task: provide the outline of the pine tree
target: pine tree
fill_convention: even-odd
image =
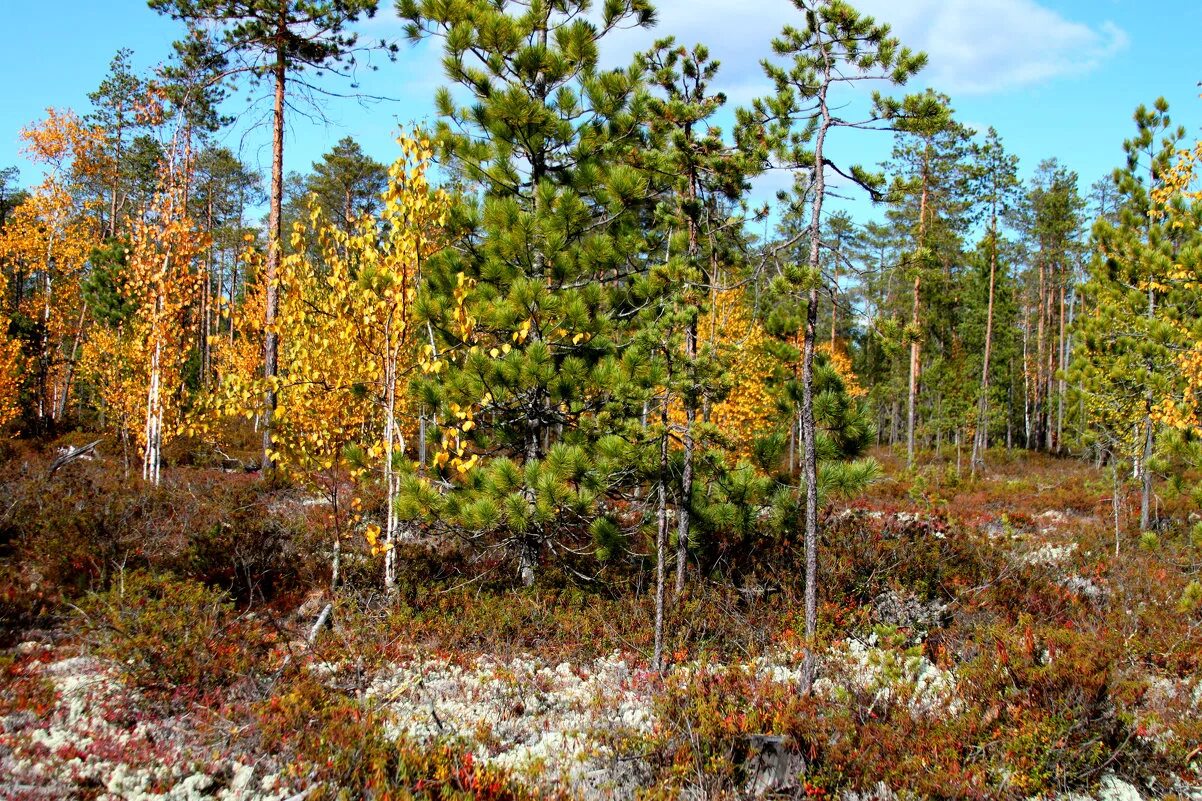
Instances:
[[[16,184],[20,175],[18,167],[7,167],[0,170],[0,231],[2,231],[9,216],[13,210],[23,202],[28,194]]]
[[[925,64],[925,57],[901,46],[887,25],[879,24],[841,0],[793,1],[805,18],[804,28],[786,26],[772,44],[774,54],[789,59],[784,66],[765,61],[763,66],[777,93],[754,102],[752,109],[740,111],[741,142],[751,153],[775,151],[778,160],[808,174],[809,227],[797,240],[808,239],[809,250],[805,265],[788,265],[780,277],[796,293],[806,298],[800,373],[800,418],[803,444],[804,530],[806,549],[806,635],[810,644],[805,661],[805,691],[811,688],[814,674],[813,638],[817,629],[817,555],[819,502],[817,436],[815,427],[814,358],[819,297],[823,208],[827,193],[826,172],[830,168],[875,194],[879,192],[883,179],[857,166],[846,170],[838,168],[827,154],[827,135],[840,127],[871,127],[878,121],[899,116],[904,104],[875,93],[871,112],[866,120],[845,120],[832,111],[839,100],[831,94],[869,80],[902,84]],[[912,111],[924,118],[930,114],[929,104],[919,99],[911,103]]]
[[[830,214],[824,224],[824,246],[828,268],[824,272],[828,275],[827,282],[830,295],[829,347],[831,354],[847,346],[845,342],[849,337],[852,325],[852,294],[846,290],[844,285],[849,279],[849,267],[860,244],[860,233],[850,214],[841,210]]]
[[[313,166],[313,174],[305,181],[308,193],[314,194],[330,219],[334,220],[347,231],[352,230],[359,217],[379,211],[388,181],[388,168],[365,154],[357,142],[350,137],[344,137]]]
[[[276,321],[279,305],[277,275],[282,254],[282,226],[284,137],[288,83],[316,92],[317,88],[302,77],[307,70],[339,72],[342,67],[354,61],[359,38],[346,27],[362,16],[374,16],[379,0],[148,0],[151,8],[188,24],[190,41],[204,42],[209,51],[227,52],[241,60],[225,74],[246,74],[254,81],[269,80],[273,88],[272,171],[268,228],[268,244],[264,279],[266,287],[264,361],[264,374],[267,379],[262,427],[264,475],[271,471],[272,416],[276,402],[279,338]]]
[[[1006,153],[996,129],[990,128],[983,143],[975,144],[973,148],[974,163],[971,187],[987,221],[987,229],[984,242],[988,255],[988,290],[980,388],[978,395],[978,408],[972,454],[970,460],[972,473],[985,467],[984,455],[989,446],[991,362],[994,340],[994,313],[998,276],[1000,243],[1000,225],[1013,203],[1018,185],[1017,171],[1018,165],[1017,157]]]
[[[109,72],[96,90],[88,95],[93,107],[92,111],[86,118],[86,122],[97,127],[104,139],[105,182],[107,186],[107,216],[104,224],[105,236],[116,237],[121,230],[120,214],[130,212],[126,208],[129,184],[132,180],[127,167],[127,151],[131,142],[146,125],[139,112],[140,106],[146,102],[146,87],[144,79],[134,72],[130,63],[133,52],[128,49],[120,49],[110,63]]]
[[[1035,314],[1035,324],[1027,323],[1028,335],[1034,327],[1034,348],[1028,347],[1028,371],[1031,388],[1031,423],[1028,433],[1028,447],[1053,451],[1059,449],[1064,401],[1064,385],[1056,379],[1058,372],[1062,374],[1068,360],[1065,350],[1067,339],[1068,299],[1075,281],[1075,275],[1080,253],[1081,211],[1085,206],[1077,191],[1077,175],[1063,167],[1055,159],[1042,162],[1027,195],[1028,214],[1025,228],[1036,269],[1029,283],[1034,298],[1030,305]]]
[[[737,237],[743,217],[736,213],[723,213],[723,207],[738,203],[745,189],[749,164],[742,153],[723,140],[722,131],[712,120],[725,103],[725,96],[709,89],[719,67],[702,44],[687,49],[670,38],[658,41],[652,49],[640,56],[654,91],[648,103],[649,135],[643,168],[652,174],[651,181],[662,193],[656,212],[665,242],[666,295],[660,299],[670,320],[676,319],[683,327],[683,352],[670,357],[675,363],[668,391],[678,396],[685,410],[681,438],[683,448],[678,509],[675,593],[679,596],[684,591],[697,462],[699,416],[702,408],[711,406],[721,393],[721,365],[714,347],[707,347],[699,334],[699,321],[719,289],[719,260],[727,242]]]
[[[442,38],[445,70],[470,103],[459,107],[450,88],[439,90],[437,139],[444,161],[473,194],[464,197],[455,214],[461,244],[427,264],[416,310],[430,338],[427,354],[439,379],[425,386],[426,401],[439,408],[444,425],[474,409],[474,427],[456,430],[452,437],[484,454],[482,467],[465,475],[447,474],[448,464],[432,466],[447,478],[409,485],[423,500],[406,506],[411,513],[427,507],[451,525],[497,538],[517,554],[521,582],[532,584],[544,549],[586,532],[602,503],[606,482],[595,459],[608,434],[637,413],[624,398],[624,368],[615,351],[619,338],[615,305],[631,275],[643,269],[643,219],[650,189],[642,172],[623,161],[641,142],[646,100],[638,69],[601,70],[598,50],[617,27],[650,24],[653,12],[640,0],[607,3],[596,24],[584,16],[585,0],[553,4],[512,2],[403,0],[397,6],[413,38]]]
[[[905,397],[905,380],[895,366],[901,363],[904,336],[898,322],[902,316],[899,309],[901,291],[898,265],[903,262],[906,244],[897,228],[886,223],[869,222],[863,229],[862,244],[863,250],[859,257],[863,276],[862,280],[863,316],[869,322],[859,347],[853,353],[855,370],[869,389],[868,398],[877,411],[878,440],[892,446],[897,444],[902,428],[902,401]]]
[[[209,243],[202,266],[205,277],[196,321],[197,347],[200,357],[201,386],[207,386],[213,376],[211,339],[219,334],[221,312],[226,311],[226,320],[233,321],[227,311],[238,296],[238,256],[249,233],[245,217],[246,208],[255,204],[262,195],[261,179],[226,148],[210,146],[198,153],[193,160],[192,186],[188,198],[190,215],[207,232]],[[226,334],[233,337],[232,324]]]
[[[923,117],[901,122],[890,166],[895,175],[890,194],[893,205],[888,214],[894,224],[905,230],[911,246],[905,257],[904,272],[912,285],[908,323],[903,332],[909,348],[906,425],[907,467],[914,467],[923,364],[923,343],[934,333],[932,322],[924,309],[930,302],[949,299],[950,265],[957,260],[964,205],[962,189],[963,170],[970,132],[953,120],[949,97],[928,91],[923,100],[933,112]],[[937,428],[943,423],[937,419],[930,422]]]
[[[1141,486],[1140,528],[1145,531],[1151,524],[1152,463],[1156,439],[1156,410],[1164,400],[1175,395],[1174,352],[1178,345],[1179,330],[1169,322],[1175,315],[1171,308],[1180,301],[1171,294],[1174,263],[1187,229],[1170,226],[1159,194],[1185,133],[1183,127],[1172,128],[1167,102],[1160,98],[1151,109],[1141,105],[1135,112],[1136,135],[1123,143],[1127,166],[1115,171],[1114,182],[1118,192],[1117,224],[1102,216],[1095,224],[1092,235],[1095,254],[1088,265],[1089,275],[1083,291],[1089,311],[1079,319],[1077,351],[1072,366],[1075,381],[1090,408],[1096,435],[1114,456],[1133,459]]]
[[[230,73],[230,65],[227,53],[211,46],[207,30],[192,27],[184,38],[175,42],[171,59],[157,70],[157,87],[170,107],[171,113],[182,127],[190,148],[194,136],[215,133],[234,119],[221,113],[220,106],[228,95],[227,79]]]

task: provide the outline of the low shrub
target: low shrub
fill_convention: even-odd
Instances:
[[[111,660],[136,687],[171,694],[195,694],[229,686],[263,670],[275,635],[253,619],[237,615],[228,594],[191,580],[135,571],[122,576],[109,591],[90,595],[80,603],[86,635],[93,649],[99,656]]]
[[[545,794],[532,792],[514,781],[506,772],[477,763],[469,750],[451,743],[418,743],[388,736],[386,714],[326,688],[309,676],[297,675],[288,690],[270,699],[257,709],[258,732],[264,740],[264,749],[289,754],[295,780],[315,788],[305,796],[312,801],[363,799],[417,799],[423,801],[531,801],[550,798]]]
[[[1087,789],[1106,770],[1130,776],[1153,756],[1139,739],[1131,708],[1140,691],[1116,673],[1116,645],[1092,632],[1074,632],[1056,628],[1000,627],[981,634],[994,643],[990,651],[956,668],[954,693],[936,708],[919,702],[916,687],[884,670],[880,680],[859,691],[835,670],[836,691],[800,697],[794,686],[773,681],[744,667],[693,670],[685,678],[669,680],[657,702],[657,714],[664,725],[655,746],[660,783],[676,792],[706,796],[739,795],[755,778],[754,745],[765,737],[779,737],[799,771],[780,792],[836,797],[845,791],[867,791],[882,782],[902,797],[942,799],[1022,799],[1069,789]],[[913,653],[885,645],[881,655],[905,659]]]
[[[0,686],[4,687],[0,695],[0,717],[16,714],[27,713],[39,718],[47,716],[56,704],[57,696],[53,682],[39,673],[37,657],[29,655],[7,655],[0,655]]]
[[[300,490],[266,484],[251,476],[208,470],[172,471],[158,488],[126,475],[112,461],[75,462],[51,476],[47,475],[48,456],[31,455],[23,463],[0,466],[0,560],[13,566],[8,576],[0,575],[0,596],[11,579],[12,592],[32,590],[49,607],[109,588],[116,574],[136,569],[173,573],[228,590],[241,606],[269,602],[281,594],[329,581],[328,546],[307,514],[311,507]]]

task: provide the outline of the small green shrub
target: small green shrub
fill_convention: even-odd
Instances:
[[[1197,611],[1202,605],[1202,582],[1195,580],[1189,583],[1184,590],[1179,601],[1178,606],[1179,610],[1184,613],[1191,613]]]

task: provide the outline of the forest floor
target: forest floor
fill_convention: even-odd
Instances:
[[[332,597],[318,589],[321,568],[295,556],[313,550],[310,502],[294,489],[262,489],[246,477],[178,467],[160,491],[120,493],[101,463],[75,465],[48,479],[39,453],[17,454],[5,469],[0,585],[0,797],[11,799],[590,798],[834,797],[846,799],[937,798],[1202,798],[1202,616],[1195,594],[1202,542],[1188,521],[1188,499],[1160,493],[1166,523],[1153,535],[1134,532],[1135,497],[1122,496],[1116,539],[1110,474],[1075,460],[996,452],[985,477],[972,479],[950,459],[908,474],[892,452],[878,452],[887,476],[860,499],[833,505],[824,518],[818,683],[808,698],[797,693],[804,648],[796,544],[726,544],[756,557],[724,570],[724,557],[669,610],[670,665],[662,674],[649,669],[651,605],[644,571],[614,572],[581,587],[551,575],[538,589],[517,591],[495,577],[496,566],[441,549],[404,553],[405,589],[388,603],[364,576],[375,568],[369,554],[347,553],[348,589]],[[333,602],[332,626],[309,639],[312,623],[327,602]]]

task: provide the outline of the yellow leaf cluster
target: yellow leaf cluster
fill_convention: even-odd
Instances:
[[[97,389],[110,426],[124,434],[135,434],[140,447],[147,447],[144,422],[148,414],[161,422],[159,447],[183,430],[180,406],[184,370],[192,341],[187,320],[202,290],[202,273],[195,268],[209,241],[188,216],[185,207],[187,153],[172,151],[160,167],[158,190],[143,213],[131,221],[128,236],[130,248],[121,291],[134,307],[133,316],[116,331],[97,326],[85,346],[81,364]]]
[[[9,321],[5,316],[0,315],[0,430],[6,430],[19,414],[20,368],[20,343],[8,337]],[[0,274],[0,298],[7,294],[7,282],[2,271]]]
[[[826,354],[832,368],[836,371],[842,380],[847,394],[853,398],[860,398],[866,396],[867,390],[861,386],[854,372],[849,354],[842,343],[836,343],[833,347],[828,341],[817,346],[816,352]]]
[[[0,236],[0,261],[6,273],[21,277],[21,291],[14,297],[16,314],[38,322],[44,334],[43,352],[31,355],[45,372],[45,380],[36,387],[39,397],[35,399],[37,407],[48,414],[61,399],[68,381],[71,362],[83,335],[86,322],[81,287],[88,255],[101,237],[94,221],[64,187],[51,179],[33,190],[28,198],[11,213]]]
[[[725,399],[714,404],[710,411],[710,421],[723,431],[731,434],[734,455],[738,458],[750,458],[755,437],[761,435],[771,424],[776,407],[768,384],[773,371],[773,362],[765,346],[767,335],[751,314],[743,289],[739,288],[714,294],[709,308],[699,321],[698,330],[718,354],[730,357],[730,367],[726,377],[731,390]],[[675,403],[670,410],[671,420],[677,424],[684,424],[685,414],[682,404]]]
[[[1173,358],[1182,389],[1176,395],[1163,398],[1157,403],[1153,413],[1158,422],[1183,430],[1202,430],[1202,341],[1197,340],[1197,330],[1180,321],[1171,320],[1181,344]],[[1178,229],[1197,226],[1193,205],[1202,200],[1202,190],[1199,186],[1198,166],[1202,159],[1202,140],[1198,140],[1191,149],[1179,151],[1176,162],[1160,177],[1160,182],[1151,192],[1152,205],[1150,216]],[[1195,292],[1202,286],[1202,278],[1196,268],[1175,262],[1164,282],[1153,283],[1152,288],[1162,292],[1178,289]]]
[[[429,143],[419,137],[400,138],[401,156],[391,167],[383,207],[377,215],[364,215],[348,230],[331,222],[314,199],[290,233],[291,253],[283,259],[276,278],[278,294],[279,374],[273,381],[278,400],[272,424],[275,453],[270,456],[281,469],[308,481],[328,472],[344,470],[353,477],[364,477],[370,470],[345,458],[349,444],[356,446],[388,474],[391,453],[402,448],[405,436],[416,428],[406,376],[416,369],[436,372],[442,360],[428,347],[423,351],[413,335],[412,304],[422,265],[445,245],[443,231],[450,206],[449,195],[428,185]],[[262,375],[265,293],[262,253],[249,249],[242,259],[248,287],[241,305],[227,302],[221,312],[233,321],[237,336],[214,343],[213,360],[219,379],[219,388],[201,402],[192,426],[198,431],[215,432],[214,422],[223,417],[260,415],[267,385]]]

